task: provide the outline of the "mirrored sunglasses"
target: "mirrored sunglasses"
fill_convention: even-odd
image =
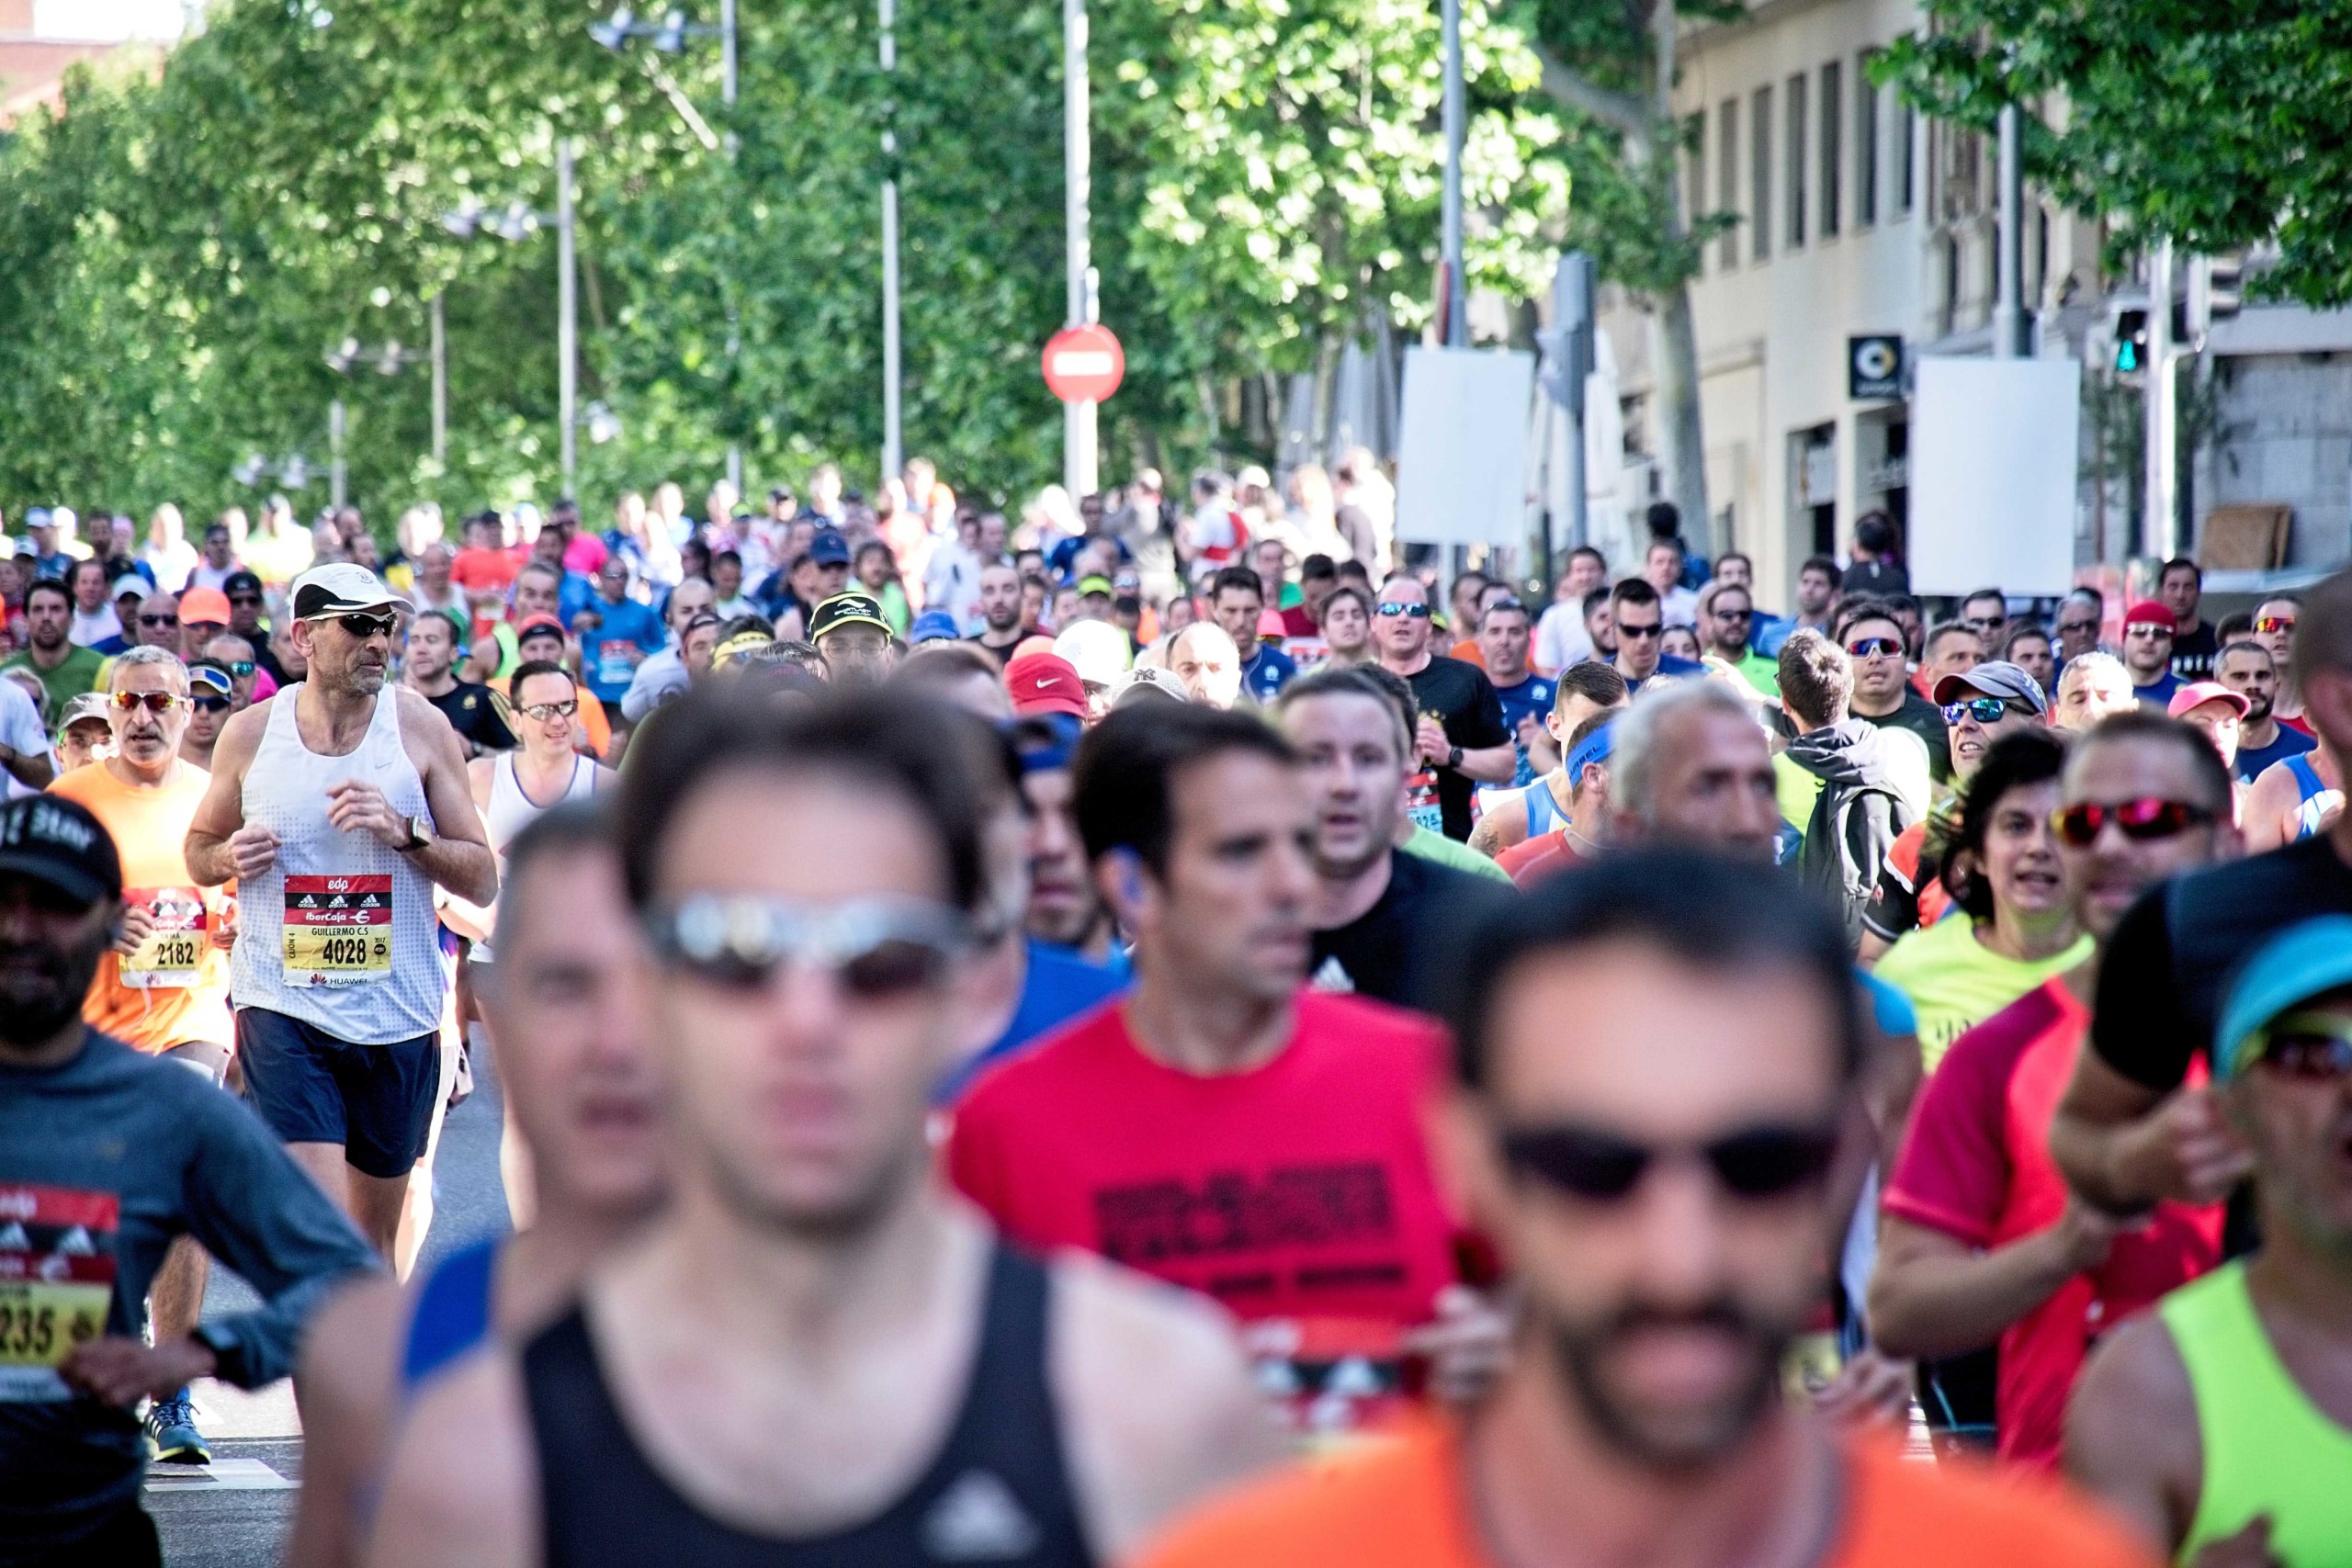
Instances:
[[[2052,816],[2052,828],[2063,841],[2081,849],[2093,843],[2111,819],[2127,839],[2143,841],[2172,838],[2192,826],[2215,820],[2215,812],[2188,803],[2151,796],[2110,804],[2085,802],[2061,808]]]

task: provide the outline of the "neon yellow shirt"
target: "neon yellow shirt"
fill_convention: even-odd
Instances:
[[[1925,1067],[1932,1072],[1950,1045],[1965,1031],[2002,1010],[2045,980],[2083,962],[2095,949],[2087,934],[2054,956],[2033,964],[1998,954],[1975,938],[1973,921],[1963,912],[1956,911],[1944,919],[1905,935],[1878,963],[1873,974],[1905,993],[1915,1004]]]

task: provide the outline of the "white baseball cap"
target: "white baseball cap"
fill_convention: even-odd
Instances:
[[[288,596],[295,620],[314,620],[395,606],[405,602],[373,573],[356,563],[339,562],[312,567],[295,580]]]

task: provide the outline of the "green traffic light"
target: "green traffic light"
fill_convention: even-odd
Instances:
[[[2119,372],[2129,373],[2135,372],[2141,368],[2138,345],[2127,340],[2118,345],[2116,359],[2116,368]]]

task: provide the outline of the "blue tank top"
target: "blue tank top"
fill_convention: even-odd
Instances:
[[[424,1382],[487,1340],[492,1324],[492,1294],[499,1242],[494,1238],[475,1243],[445,1258],[425,1280],[419,1292],[403,1348],[399,1392],[403,1404],[411,1403]]]
[[[1566,824],[1566,818],[1560,811],[1546,780],[1539,777],[1523,790],[1527,821],[1527,839],[1532,840]]]
[[[2310,753],[2301,753],[2284,759],[2284,763],[2297,782],[2301,798],[2295,842],[2317,836],[2326,812],[2342,798],[2342,793],[2330,788],[2321,778],[2310,761]]]

